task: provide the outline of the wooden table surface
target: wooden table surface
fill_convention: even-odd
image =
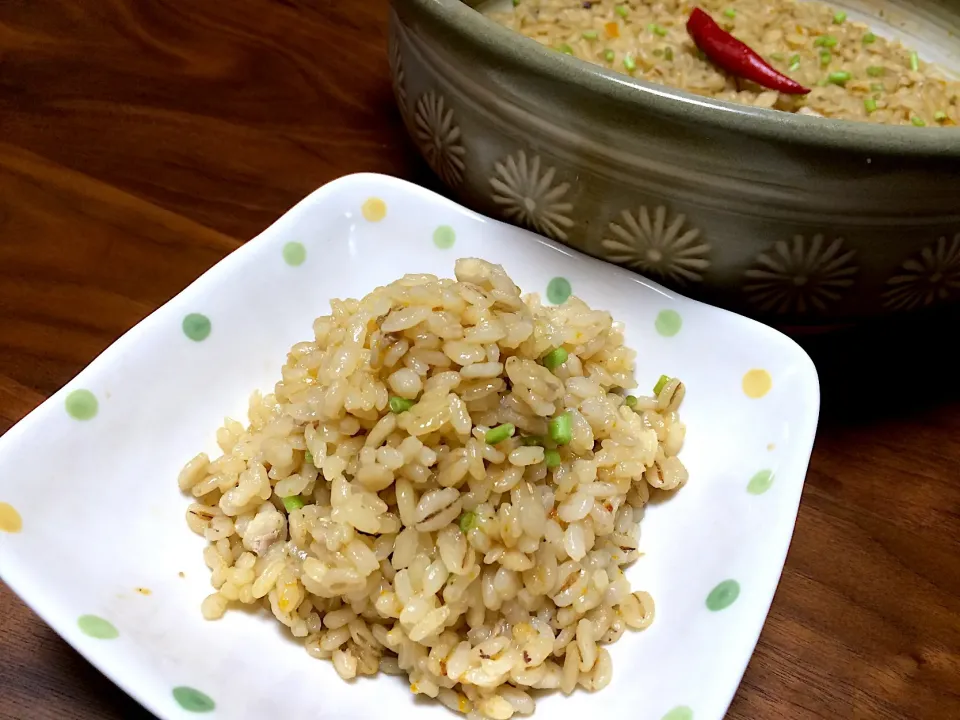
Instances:
[[[0,433],[9,428],[125,332],[231,250],[258,233],[309,191],[345,173],[376,170],[436,186],[408,142],[392,100],[385,53],[387,0],[87,0],[1,0],[0,5]],[[948,344],[959,317],[951,311],[922,320],[868,328],[806,342],[820,369],[825,407],[789,557],[768,621],[728,717],[746,720],[766,718],[960,718],[960,374]],[[151,717],[76,654],[0,582],[0,719],[85,718],[136,720]]]

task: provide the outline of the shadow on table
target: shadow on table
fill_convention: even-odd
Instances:
[[[960,375],[955,334],[960,327],[960,306],[921,314],[874,321],[852,328],[819,335],[800,336],[796,338],[815,362],[821,382],[821,423],[827,425],[860,425],[890,417],[915,415],[957,401],[960,397]]]

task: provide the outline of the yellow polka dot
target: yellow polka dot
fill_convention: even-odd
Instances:
[[[17,533],[21,531],[22,527],[22,520],[20,515],[15,508],[7,503],[0,502],[0,532]]]
[[[365,219],[370,222],[380,222],[386,216],[387,210],[386,204],[381,198],[371,197],[362,205],[362,213]]]
[[[770,390],[772,386],[772,379],[769,373],[763,369],[751,369],[743,376],[742,383],[742,387],[745,394],[750,398],[757,399],[766,395]]]

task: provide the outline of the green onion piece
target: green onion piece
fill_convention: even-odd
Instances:
[[[547,468],[550,469],[557,467],[561,464],[561,457],[559,452],[554,449],[549,449],[544,451],[544,460]]]
[[[568,352],[562,347],[558,347],[545,355],[542,360],[543,365],[547,368],[551,370],[555,369],[567,361],[568,357]]]
[[[735,18],[736,16],[736,10],[731,8],[728,8],[723,11],[723,15],[731,19]]]
[[[674,57],[673,49],[670,46],[664,49],[663,54],[665,59],[669,61],[673,61]]]
[[[660,48],[657,48],[653,50],[653,55],[657,57],[663,57],[664,53],[664,50]]]
[[[910,119],[913,125],[918,127],[922,127],[926,126],[925,121],[921,118],[915,116]]]
[[[306,451],[304,457],[305,462],[308,464],[314,464],[314,462],[312,454],[310,451]]]
[[[833,17],[833,22],[838,25],[843,23],[847,18],[847,13],[842,11],[838,11]]]
[[[542,446],[545,439],[539,436],[525,436],[520,439],[521,445],[526,446]]]
[[[623,5],[619,5],[614,8],[616,14],[623,18],[625,18],[628,16],[629,12],[627,7]]]
[[[598,39],[598,32],[594,30],[589,30],[582,33],[582,38],[588,40],[594,40]]]
[[[914,51],[910,53],[909,65],[912,71],[919,71],[919,60],[918,53]]]
[[[875,42],[877,38],[875,34],[871,32],[867,32],[869,33],[864,34],[862,38],[862,43],[866,45],[867,44],[871,44]]]
[[[666,29],[661,26],[657,24],[650,24],[648,27],[649,30],[658,36],[663,37],[668,34]]]
[[[569,413],[565,412],[550,420],[548,425],[550,438],[555,441],[558,445],[564,445],[570,442],[572,435],[572,420]]]
[[[633,395],[628,395],[625,399],[625,405],[630,408],[634,408],[638,402],[638,398]]]
[[[615,59],[615,52],[611,49],[605,50],[603,55],[605,60],[611,64]]]
[[[885,89],[883,85],[879,83],[872,83],[870,86],[871,91],[874,92],[883,92]]]
[[[477,514],[472,511],[464,511],[459,518],[458,524],[462,532],[466,533],[476,527]]]
[[[869,97],[864,100],[864,108],[869,115],[877,110],[877,101],[873,98]]]
[[[869,66],[867,69],[867,74],[872,77],[882,77],[885,73],[885,68],[881,66]]]
[[[934,115],[934,120],[938,122],[942,122],[947,120],[947,114],[943,111],[936,111]]]
[[[515,432],[515,426],[510,423],[504,423],[487,431],[484,437],[486,444],[495,445],[513,436]]]
[[[565,43],[561,43],[561,44],[557,46],[557,50],[562,53],[570,55],[573,55],[573,49],[570,45]]]
[[[814,46],[819,47],[828,47],[828,48],[836,46],[838,41],[837,38],[831,35],[825,35],[817,37],[814,41]]]
[[[410,400],[396,396],[389,397],[389,408],[391,412],[398,414],[409,410],[416,404],[415,401]]]
[[[512,0],[512,5],[515,7],[519,6],[521,0]]]
[[[626,70],[631,72],[636,69],[636,62],[631,56],[627,55],[624,59],[623,63]]]
[[[282,502],[285,508],[289,512],[303,508],[305,504],[303,500],[299,495],[282,498]]]
[[[828,84],[828,80],[826,78],[822,78],[816,82],[816,86],[819,87],[824,87]]]
[[[837,71],[829,74],[827,79],[829,83],[841,86],[845,85],[851,78],[851,73],[844,71]]]
[[[797,71],[801,66],[801,59],[799,54],[795,54],[789,58],[790,65],[788,69],[791,71]]]
[[[775,53],[771,53],[771,58],[779,62],[783,62],[785,60],[785,56],[783,53],[777,52],[773,52]]]
[[[659,395],[665,386],[673,379],[666,375],[661,375],[654,387],[653,390],[654,395]]]
[[[820,63],[823,67],[829,65],[832,60],[832,53],[827,50],[822,50],[819,55],[820,59]]]

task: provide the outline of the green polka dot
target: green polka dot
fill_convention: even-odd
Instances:
[[[190,339],[198,342],[204,340],[210,335],[211,329],[211,321],[206,316],[196,313],[191,313],[184,317],[182,324],[182,328],[185,335]]]
[[[554,277],[548,284],[546,292],[547,298],[550,303],[557,305],[564,303],[570,296],[572,292],[572,288],[570,283],[565,277]]]
[[[295,267],[303,264],[306,258],[306,248],[302,243],[293,241],[285,244],[282,253],[284,261],[289,265]]]
[[[80,420],[89,420],[96,416],[98,409],[98,400],[90,390],[83,389],[72,391],[66,398],[65,403],[65,407],[68,414],[75,419]]]
[[[79,617],[77,623],[80,630],[85,634],[93,638],[105,640],[114,639],[119,636],[118,630],[108,621],[100,617],[93,615],[84,615]]]
[[[678,312],[671,309],[667,309],[661,311],[657,316],[655,323],[655,327],[658,333],[665,337],[672,337],[679,333],[682,326],[682,319]]]
[[[765,493],[771,486],[775,477],[772,471],[766,469],[758,472],[752,477],[747,486],[747,491],[752,494],[757,495]]]
[[[173,696],[177,703],[185,710],[189,712],[204,713],[213,711],[215,707],[214,701],[207,695],[193,688],[183,686],[173,688]]]
[[[706,605],[709,610],[714,611],[719,611],[725,609],[734,603],[737,599],[740,593],[740,584],[731,578],[720,583],[711,591],[706,600]]]
[[[662,720],[693,720],[693,712],[688,706],[677,706],[668,712],[663,716]]]
[[[449,249],[453,247],[455,243],[456,237],[455,231],[450,226],[442,225],[435,230],[433,236],[433,241],[436,247],[440,249]]]

